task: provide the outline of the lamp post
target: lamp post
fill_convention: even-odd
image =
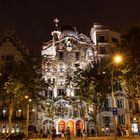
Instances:
[[[114,131],[115,135],[114,133],[114,139],[117,140],[117,109],[115,100],[114,91],[113,84],[114,74],[114,70],[112,70],[111,73],[111,89],[112,103],[112,110],[114,125]],[[120,55],[115,55],[113,58],[113,62],[116,64],[120,64],[122,61],[122,56]]]
[[[87,140],[87,136],[88,136],[87,132],[88,128],[88,123],[89,117],[87,109],[87,104],[86,106],[86,110],[84,118],[85,120],[85,140]]]
[[[27,106],[26,119],[26,139],[28,139],[28,134],[29,120],[29,114],[30,104],[28,104],[32,101],[29,97],[29,95],[28,97],[26,94],[25,99],[27,99]]]

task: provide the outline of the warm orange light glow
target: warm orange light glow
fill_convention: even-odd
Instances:
[[[113,56],[115,57],[113,58],[115,63],[121,63],[122,61],[122,56],[120,55],[115,55],[117,56]]]
[[[28,95],[26,95],[25,98],[28,99]]]

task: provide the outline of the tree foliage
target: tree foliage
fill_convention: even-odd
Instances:
[[[72,73],[68,75],[67,74],[67,78],[66,82],[68,87],[74,87],[79,89],[79,94],[78,94],[81,99],[89,103],[90,104],[96,104],[97,106],[97,99],[98,101],[98,111],[100,107],[101,108],[103,102],[107,95],[107,94],[111,93],[110,75],[110,73],[106,67],[102,65],[99,66],[98,64],[94,64],[94,66],[91,64],[90,64],[84,69],[78,68]]]
[[[79,89],[78,95],[81,101],[85,101],[87,104],[87,106],[89,106],[93,108],[93,111],[89,113],[90,117],[92,117],[94,124],[95,122],[95,128],[97,125],[97,116],[101,110],[103,103],[105,100],[107,96],[107,95],[111,93],[111,74],[106,64],[107,63],[105,63],[101,65],[97,64],[90,64],[86,67],[83,69],[79,68],[79,67],[71,73],[70,72],[67,76],[66,84],[68,88],[74,87]],[[83,117],[86,115],[84,111]],[[97,134],[97,129],[95,132],[96,136]]]
[[[29,98],[32,98],[32,101],[36,103],[40,100],[46,99],[45,98],[41,93],[42,91],[47,89],[48,87],[48,85],[42,77],[41,71],[41,67],[32,59],[30,59],[27,61],[17,63],[13,62],[6,62],[2,63],[0,68],[1,78],[0,86],[1,88],[1,99],[5,102],[12,101],[15,105],[16,106],[18,105],[16,104],[23,105],[27,102],[25,102],[25,98],[26,94]]]
[[[120,75],[120,79],[121,83],[124,88],[126,92],[128,97],[131,98],[131,97],[135,98],[139,98],[140,96],[140,62],[140,55],[139,57],[140,51],[140,24],[133,26],[126,31],[124,33],[122,36],[122,41],[123,51],[126,57],[125,58],[125,65],[122,67],[121,68],[122,75]]]

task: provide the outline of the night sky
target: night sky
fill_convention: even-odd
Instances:
[[[60,21],[59,26],[65,25],[76,26],[79,33],[85,33],[88,37],[91,28],[96,21],[104,25],[109,26],[114,30],[121,32],[135,24],[140,21],[140,0],[5,0],[1,0],[0,7],[0,34],[2,34],[4,30],[11,29],[9,30],[14,30],[16,34],[25,45],[27,48],[31,48],[39,51],[43,42],[49,41],[51,37],[51,32],[54,28],[53,20],[56,16]]]

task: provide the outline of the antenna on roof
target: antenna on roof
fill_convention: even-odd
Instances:
[[[58,28],[59,19],[57,18],[56,17],[53,21],[55,24],[56,28]]]

